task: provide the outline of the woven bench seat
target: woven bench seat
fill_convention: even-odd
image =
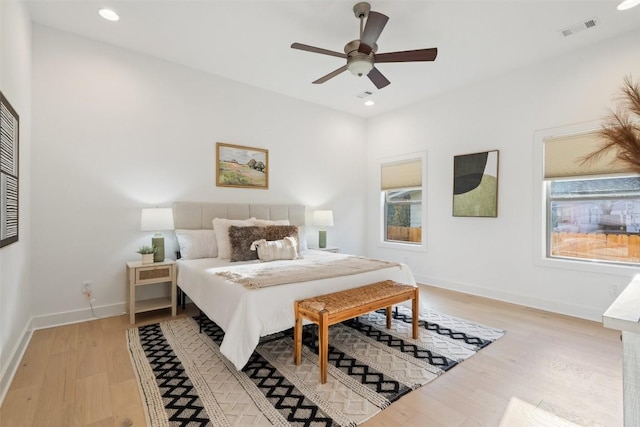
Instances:
[[[294,302],[295,323],[294,328],[294,361],[296,365],[300,364],[302,348],[302,320],[306,319],[318,325],[319,333],[319,351],[320,383],[326,383],[328,358],[328,327],[334,324],[339,323],[382,308],[386,308],[386,327],[391,328],[391,310],[393,305],[412,299],[412,318],[413,338],[416,339],[418,335],[418,321],[419,291],[417,287],[388,280],[360,287],[309,298]]]

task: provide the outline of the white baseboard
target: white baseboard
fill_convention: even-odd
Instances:
[[[576,305],[562,302],[547,300],[529,296],[491,289],[469,284],[448,281],[430,277],[415,275],[417,283],[427,284],[431,286],[442,288],[515,304],[555,313],[584,319],[598,322],[602,322],[602,310],[595,308]]]
[[[93,311],[89,308],[64,312],[43,315],[32,317],[31,326],[33,330],[43,329],[53,327],[93,320],[101,318],[118,316],[127,313],[127,304],[124,302],[113,304],[94,307]]]
[[[32,329],[30,328],[31,318],[25,326],[18,341],[9,356],[7,365],[2,368],[0,375],[0,406],[2,404],[24,354],[32,336]]]
[[[31,317],[24,329],[18,342],[9,357],[8,362],[0,374],[0,406],[3,401],[32,336],[34,330],[42,329],[93,320],[101,318],[117,316],[127,313],[127,304],[123,302],[114,304],[94,307],[95,317],[90,308],[59,313]]]

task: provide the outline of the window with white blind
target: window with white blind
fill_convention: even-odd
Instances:
[[[397,158],[384,160],[380,165],[380,173],[382,220],[382,241],[418,247],[423,248],[424,196],[425,154],[416,154]]]
[[[593,161],[585,163],[584,158],[598,149],[600,142],[594,131],[566,136],[545,138],[543,142],[544,152],[544,189],[546,201],[546,254],[548,258],[560,258],[610,264],[640,265],[640,175],[634,173],[623,163],[616,161],[616,152],[611,152]]]

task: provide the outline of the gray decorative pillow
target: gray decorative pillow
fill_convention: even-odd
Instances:
[[[263,239],[270,241],[281,240],[287,237],[292,237],[298,239],[298,226],[279,225],[267,226],[232,226],[229,227],[229,237],[231,249],[230,258],[231,262],[242,261],[246,261],[258,259],[257,251],[250,250],[252,242]]]
[[[298,242],[298,227],[289,225],[275,225],[266,227],[266,235],[265,240],[272,241],[284,239],[286,237],[294,237]]]
[[[254,226],[229,226],[230,254],[230,262],[254,260],[258,259],[257,252],[250,249],[252,242],[258,240],[265,238],[266,232],[266,227]]]
[[[218,249],[218,257],[224,259],[230,259],[230,253],[229,228],[231,226],[255,226],[254,222],[255,218],[250,218],[246,220],[235,220],[218,218],[214,218],[212,222],[214,231],[215,232]]]

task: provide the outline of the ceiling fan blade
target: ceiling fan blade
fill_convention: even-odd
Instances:
[[[361,53],[368,54],[372,51],[373,47],[376,43],[389,18],[385,15],[374,11],[369,12],[364,30],[362,34],[358,51]]]
[[[374,59],[376,63],[404,62],[425,61],[435,61],[438,52],[437,48],[429,48],[427,49],[423,49],[404,51],[393,52],[377,54],[374,55]]]
[[[326,75],[312,82],[314,84],[319,84],[323,83],[332,78],[347,70],[347,66],[346,65],[342,67],[341,67]]]
[[[325,49],[307,45],[299,43],[292,43],[291,48],[310,52],[323,54],[337,57],[342,58],[347,58],[346,54]]]
[[[385,87],[390,84],[390,82],[378,69],[374,67],[372,69],[367,76],[369,77],[369,78],[379,90]]]

